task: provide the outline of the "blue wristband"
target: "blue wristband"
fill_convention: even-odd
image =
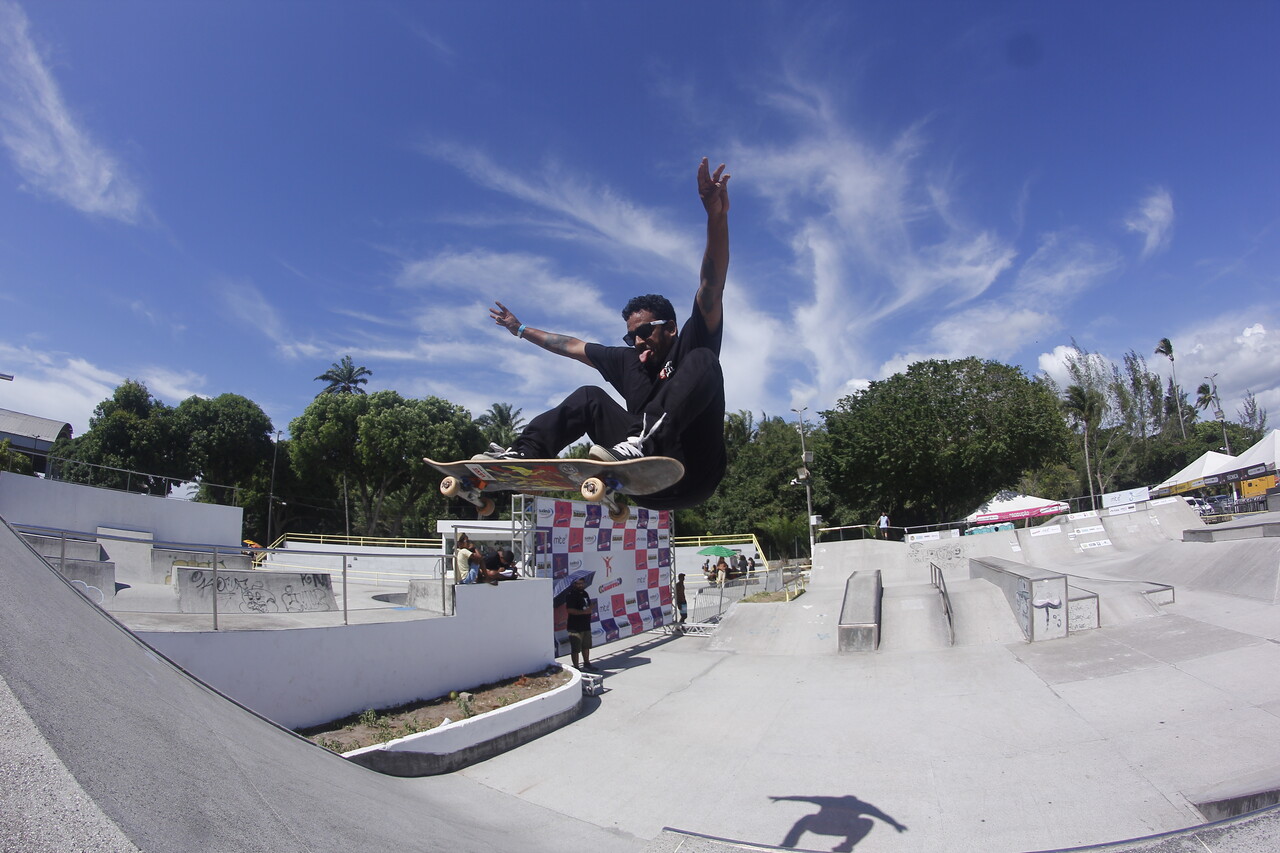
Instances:
[[[525,332],[527,328],[525,324],[521,324],[518,328],[515,335],[519,338],[523,338]]]

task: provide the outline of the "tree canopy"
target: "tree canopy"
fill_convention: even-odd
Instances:
[[[842,515],[855,523],[872,520],[881,510],[889,512],[897,524],[931,523],[959,518],[1000,489],[1012,487],[1025,471],[1064,458],[1068,434],[1051,389],[1027,377],[1019,368],[970,357],[959,361],[930,360],[913,364],[905,371],[840,400],[835,409],[825,412],[827,449],[815,462],[841,506]]]

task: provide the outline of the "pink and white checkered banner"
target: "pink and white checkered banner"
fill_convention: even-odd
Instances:
[[[565,606],[558,596],[578,575],[588,575],[587,590],[593,601],[592,636],[593,645],[640,633],[672,622],[670,513],[632,506],[630,516],[624,524],[615,524],[600,503],[539,498],[534,503],[536,522],[534,561],[536,576],[553,578],[557,599],[555,603],[555,627],[558,642],[565,637]]]

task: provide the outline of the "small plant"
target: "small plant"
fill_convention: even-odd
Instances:
[[[344,751],[341,743],[335,740],[326,738],[320,738],[317,742],[320,746],[326,749],[339,754]]]
[[[361,713],[358,719],[359,724],[371,727],[375,727],[378,722],[378,717],[377,713],[374,709],[370,708]]]
[[[475,714],[472,702],[473,698],[473,694],[465,692],[461,693],[454,692],[451,695],[464,718],[469,718]]]

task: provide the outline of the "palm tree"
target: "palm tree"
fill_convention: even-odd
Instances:
[[[524,424],[524,420],[521,416],[522,409],[517,409],[506,403],[493,403],[489,410],[477,418],[475,422],[481,429],[486,439],[505,448],[510,447],[514,444]]]
[[[328,386],[320,394],[365,394],[365,390],[359,386],[368,383],[367,377],[372,375],[372,371],[365,367],[356,367],[353,362],[351,356],[345,355],[339,363],[333,363],[329,369],[314,380],[328,382]]]
[[[1213,406],[1215,401],[1213,391],[1209,383],[1206,382],[1199,385],[1197,389],[1197,398],[1194,405],[1197,410],[1206,410]]]
[[[1101,393],[1095,389],[1089,389],[1077,384],[1068,387],[1065,391],[1065,396],[1061,404],[1064,413],[1070,421],[1082,428],[1084,457],[1092,507],[1096,508],[1095,493],[1092,473],[1089,442],[1091,433],[1101,422],[1105,405],[1105,401]]]
[[[1186,436],[1181,400],[1177,387],[1174,350],[1171,340],[1167,338],[1160,338],[1154,354],[1162,355],[1170,359],[1173,387],[1173,398],[1174,404],[1177,409],[1182,437],[1185,442]]]

